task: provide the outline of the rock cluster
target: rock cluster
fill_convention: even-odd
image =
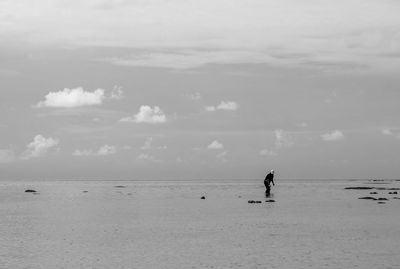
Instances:
[[[253,200],[249,200],[248,203],[261,203],[261,201],[255,200],[257,201]]]

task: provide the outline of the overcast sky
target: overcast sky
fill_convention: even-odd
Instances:
[[[0,179],[205,179],[221,178],[230,179],[263,178],[267,170],[275,168],[278,178],[400,178],[400,2],[393,0],[280,0],[201,0],[85,0],[77,1],[55,0],[0,0]]]

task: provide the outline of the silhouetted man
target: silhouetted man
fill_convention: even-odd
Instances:
[[[275,185],[274,182],[273,177],[274,179],[274,170],[271,170],[266,176],[264,182],[264,184],[266,188],[266,195],[269,195],[270,193],[271,185],[270,187],[271,182],[274,186]]]

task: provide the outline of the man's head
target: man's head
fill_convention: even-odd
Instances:
[[[274,174],[274,170],[270,170],[270,173],[273,174]]]

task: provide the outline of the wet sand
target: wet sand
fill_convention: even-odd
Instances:
[[[272,190],[273,196],[265,199],[263,182],[241,180],[236,182],[219,181],[175,182],[115,182],[107,181],[85,182],[74,181],[40,182],[0,182],[0,268],[172,268],[386,268],[397,268],[400,263],[400,204],[400,195],[388,194],[396,190],[376,189],[344,189],[359,186],[393,188],[400,187],[400,181],[391,181],[381,186],[369,181],[313,182],[298,181],[280,182]],[[377,200],[357,199],[366,196],[389,199],[383,205]],[[24,193],[26,189],[36,190],[37,193]],[[267,199],[274,199],[275,203],[266,203]],[[250,199],[261,203],[247,203]]]

